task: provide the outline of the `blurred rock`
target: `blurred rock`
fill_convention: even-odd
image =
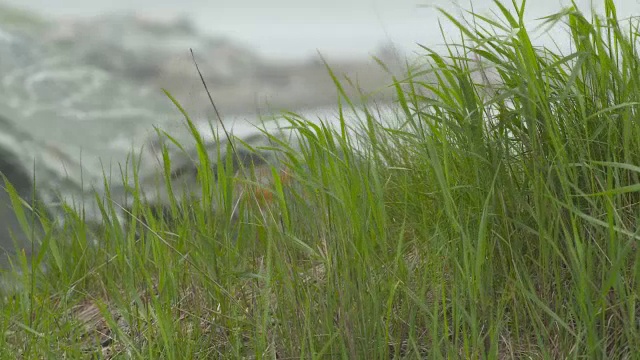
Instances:
[[[162,127],[170,122],[178,123],[181,118],[176,109],[158,93],[127,81],[115,78],[106,71],[77,62],[51,47],[44,46],[25,33],[7,31],[0,26],[0,171],[13,185],[21,197],[29,204],[36,198],[42,201],[54,217],[62,221],[64,203],[84,207],[86,219],[100,223],[101,216],[92,194],[93,189],[104,195],[103,175],[116,180],[120,179],[120,169],[124,170],[131,150],[139,150],[145,137],[154,132],[154,126]],[[20,249],[31,249],[28,235],[22,231],[11,206],[9,197],[1,180],[0,185],[0,258],[11,251],[14,239]],[[37,194],[33,194],[34,178]]]
[[[60,21],[42,38],[47,44],[52,44],[81,62],[103,69],[119,77],[130,79],[155,88],[165,88],[184,103],[185,108],[191,112],[202,115],[211,111],[211,105],[202,85],[189,50],[193,49],[198,65],[217,104],[226,113],[253,113],[268,109],[293,110],[334,105],[337,99],[336,88],[320,56],[304,61],[277,61],[264,58],[255,52],[225,37],[205,35],[198,32],[189,20],[179,17],[172,19],[158,19],[142,17],[131,14],[111,14],[89,19],[80,19]],[[335,60],[328,58],[327,62],[342,82],[349,77],[355,84],[345,86],[349,96],[358,101],[361,92],[373,94],[372,99],[389,101],[393,92],[382,88],[391,82],[391,77],[372,59]],[[400,64],[397,57],[391,56],[387,46],[379,56],[392,70],[400,70]]]
[[[294,110],[331,107],[336,103],[337,91],[322,61],[317,58],[304,62],[272,62],[227,39],[201,35],[184,19],[163,21],[127,15],[111,15],[89,20],[67,20],[57,22],[31,19],[19,14],[0,24],[0,172],[10,180],[28,204],[34,199],[41,200],[56,220],[63,221],[63,205],[68,204],[83,208],[87,221],[100,223],[102,218],[94,197],[94,190],[101,196],[105,196],[104,177],[114,184],[121,183],[121,170],[127,171],[131,177],[131,151],[140,156],[142,190],[152,195],[155,191],[153,180],[163,166],[158,160],[158,149],[151,148],[156,127],[184,133],[183,117],[161,91],[160,87],[168,88],[200,122],[211,115],[210,105],[187,50],[192,47],[214,98],[236,130],[236,134],[252,144],[265,141],[263,134],[253,127],[235,120],[234,114],[252,114],[269,106]],[[389,77],[374,61],[333,61],[328,60],[337,75],[349,74],[358,88],[371,92],[386,84]],[[23,232],[10,207],[10,200],[2,182],[0,186],[0,257],[12,252],[14,239],[20,249],[30,249],[29,236]],[[180,177],[187,187],[194,183],[195,165],[189,156],[173,153],[176,162],[189,175]],[[113,198],[105,201],[120,201],[126,191],[123,184],[112,189]],[[209,136],[207,144],[213,155],[217,140]],[[354,89],[347,91],[354,97],[358,92]],[[186,143],[188,154],[193,144]]]
[[[228,79],[245,76],[247,69],[257,66],[260,60],[256,55],[245,49],[235,46],[223,37],[207,37],[199,34],[188,19],[183,18],[167,19],[157,19],[141,17],[133,14],[111,14],[89,19],[79,19],[60,21],[54,30],[45,35],[42,39],[46,42],[56,46],[77,60],[103,69],[116,75],[144,83],[151,84],[163,74],[175,71],[174,66],[169,66],[178,54],[188,54],[190,48],[203,53],[216,55],[213,67],[208,61],[202,65],[213,79]]]

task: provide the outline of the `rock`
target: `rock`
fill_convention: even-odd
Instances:
[[[272,64],[230,43],[199,35],[185,22],[173,22],[166,26],[122,17],[101,30],[97,26],[93,40],[77,43],[68,39],[78,38],[77,32],[93,33],[84,27],[65,31],[67,38],[52,30],[56,27],[47,23],[41,27],[0,27],[0,173],[7,177],[27,203],[38,200],[54,220],[62,222],[64,203],[83,210],[87,221],[99,224],[103,220],[93,195],[105,196],[104,177],[111,182],[112,200],[125,207],[126,184],[121,183],[121,171],[126,171],[132,180],[131,154],[140,159],[140,182],[148,202],[164,205],[163,184],[156,181],[162,170],[160,147],[162,142],[155,129],[165,129],[186,145],[185,153],[169,143],[175,174],[174,193],[181,194],[183,190],[193,191],[197,196],[195,150],[182,115],[160,89],[160,84],[176,85],[178,100],[193,97],[188,86],[180,88],[185,73],[196,70],[166,66],[162,59],[178,53],[180,48],[189,46],[177,41],[172,45],[161,45],[158,38],[176,36],[196,41],[195,45],[205,49],[203,72],[214,79],[216,84],[224,83],[225,77],[239,82],[215,88],[213,96],[236,113],[251,113],[250,106],[256,102],[247,89],[259,85],[259,90],[278,105],[295,104],[308,107],[335,103],[335,88],[321,63]],[[29,234],[24,233],[10,207],[8,194],[0,187],[0,253],[14,253],[12,233],[20,249],[31,249]],[[225,121],[234,134],[251,145],[268,144],[266,137],[250,123],[227,117]],[[203,132],[211,159],[216,159],[217,141],[208,130]],[[262,162],[261,157],[253,157],[245,148],[237,147],[240,161]],[[200,115],[210,106],[203,91],[194,112]],[[360,62],[343,63],[345,71],[357,70]],[[136,40],[130,44],[121,41],[128,30]],[[59,38],[54,41],[43,36],[42,27]],[[226,137],[220,132],[221,149],[226,150]],[[209,126],[202,116],[198,121],[204,131]],[[372,78],[367,86],[382,83],[381,78]],[[149,44],[147,48],[136,48],[141,44]],[[220,130],[220,125],[216,123],[213,130]],[[275,126],[268,131],[278,133]],[[126,61],[117,63],[120,56]],[[220,53],[225,60],[220,63]],[[102,56],[111,53],[111,58]]]
[[[19,246],[19,251],[23,251],[28,258],[31,254],[31,240],[34,234],[31,230],[36,231],[36,234],[41,234],[38,221],[34,221],[29,210],[27,210],[27,225],[29,228],[25,231],[18,218],[5,184],[5,179],[13,185],[18,195],[27,202],[31,204],[36,200],[36,195],[33,190],[33,183],[22,165],[15,161],[15,156],[5,149],[0,148],[0,172],[4,177],[0,182],[0,268],[7,268],[9,264],[9,259],[8,255],[15,252],[14,243]]]
[[[104,15],[89,19],[68,20],[57,23],[56,29],[44,35],[43,41],[58,47],[80,62],[106,70],[114,75],[148,85],[152,84],[165,73],[170,73],[181,67],[181,63],[176,63],[176,58],[188,58],[189,49],[193,49],[204,58],[200,65],[202,69],[212,80],[225,82],[234,79],[239,79],[249,74],[246,72],[261,62],[260,58],[249,50],[235,45],[224,37],[205,36],[197,32],[190,21],[181,17],[170,19],[154,19],[127,13],[116,13]],[[188,67],[191,71],[194,65],[190,63]]]
[[[104,70],[77,62],[55,49],[40,45],[29,36],[0,29],[0,171],[16,188],[19,194],[28,202],[35,197],[41,200],[54,217],[61,219],[63,202],[85,207],[88,221],[101,222],[101,217],[92,195],[92,191],[104,192],[103,174],[112,179],[120,179],[120,164],[125,164],[132,150],[140,150],[145,137],[154,133],[154,126],[162,127],[171,122],[179,123],[181,116],[171,102],[160,93],[116,78]],[[17,220],[8,207],[8,193],[0,190],[0,245],[6,250],[12,243],[8,233],[19,231]],[[18,246],[28,248],[25,234],[17,234]],[[38,194],[31,194],[33,178]]]
[[[60,223],[63,219],[65,204],[83,210],[87,222],[99,224],[103,220],[93,194],[104,197],[106,193],[104,178],[111,182],[112,201],[125,208],[130,205],[125,202],[126,187],[133,185],[132,155],[139,159],[139,172],[141,189],[148,202],[162,206],[166,204],[162,183],[156,181],[162,173],[161,148],[164,137],[158,137],[156,130],[165,130],[184,144],[185,152],[167,142],[176,174],[173,187],[177,194],[192,192],[197,196],[195,151],[194,142],[186,128],[183,116],[169,99],[160,92],[115,76],[103,69],[77,61],[55,47],[48,47],[25,34],[15,33],[0,29],[0,171],[15,187],[19,195],[29,204],[35,199],[42,203],[51,217]],[[32,249],[28,234],[23,232],[12,210],[7,192],[0,188],[0,255],[14,253],[13,240],[17,241],[18,249]],[[267,143],[267,139],[259,130],[245,122],[232,121],[231,132],[253,146]],[[199,120],[211,158],[216,160],[217,141],[208,129],[209,124]],[[254,157],[240,146],[236,149],[242,161],[262,162],[261,157]],[[219,133],[223,158],[226,150],[226,137]],[[129,175],[129,182],[122,185],[122,170]]]
[[[116,13],[85,19],[64,20],[56,23],[41,39],[62,49],[78,61],[107,71],[117,77],[135,81],[153,88],[167,88],[193,113],[204,116],[211,113],[211,106],[194,65],[189,49],[193,49],[200,69],[219,108],[226,114],[254,114],[275,109],[296,110],[333,105],[337,99],[335,86],[318,54],[307,60],[284,61],[268,59],[237,42],[222,36],[217,36],[201,33],[186,18],[158,19],[123,13]],[[372,59],[365,58],[348,60],[328,58],[329,64],[342,81],[346,76],[358,82],[359,89],[345,86],[350,97],[357,100],[361,89],[377,100],[389,101],[394,92],[392,87],[385,88],[391,81],[391,76]],[[385,49],[381,54],[390,69],[399,70],[401,58],[385,56],[390,52]]]

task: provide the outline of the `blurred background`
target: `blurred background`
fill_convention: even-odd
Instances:
[[[183,16],[190,19],[198,29],[206,33],[231,37],[265,56],[276,58],[304,58],[315,55],[316,49],[328,54],[342,57],[361,56],[376,48],[380,42],[390,40],[409,45],[419,38],[418,33],[425,29],[424,11],[417,11],[418,0],[391,1],[387,0],[325,0],[321,1],[271,0],[267,1],[253,0],[230,1],[210,0],[138,0],[134,1],[118,0],[107,1],[95,0],[4,0],[8,4],[38,12],[49,17],[68,18],[95,16],[110,12],[134,12],[141,16],[156,18],[167,18]]]
[[[200,69],[225,123],[255,122],[261,116],[288,110],[301,113],[309,120],[328,119],[337,113],[338,93],[323,61],[327,62],[352,101],[375,101],[384,110],[394,110],[392,76],[403,77],[407,64],[424,63],[418,43],[442,51],[443,36],[458,43],[461,35],[435,8],[442,7],[456,15],[468,10],[496,19],[498,8],[489,0],[453,1],[441,0],[236,0],[232,1],[210,0],[0,0],[0,149],[14,157],[21,156],[24,167],[31,170],[34,156],[39,156],[50,172],[36,177],[41,179],[40,189],[49,187],[56,191],[64,185],[76,190],[87,170],[101,183],[103,165],[127,161],[132,146],[144,145],[156,126],[169,130],[170,126],[179,127],[187,135],[182,116],[161,90],[166,88],[201,126],[218,122],[188,49],[193,49]],[[541,17],[555,13],[570,4],[569,0],[529,0],[525,14],[533,32]],[[567,52],[568,36],[562,27],[539,30],[532,41]],[[614,0],[621,17],[640,13],[640,5],[634,0]],[[575,0],[581,10],[602,9],[603,0]],[[511,0],[504,0],[505,5],[512,10]],[[374,56],[387,66],[380,67]],[[61,179],[61,186],[51,179]]]
[[[435,7],[441,7],[456,13],[462,13],[462,8],[489,15],[497,10],[492,0],[476,0],[457,2],[445,0],[325,0],[321,1],[295,0],[246,0],[232,1],[210,0],[1,0],[0,25],[27,28],[42,42],[60,47],[73,58],[109,71],[125,79],[156,88],[166,87],[193,113],[202,115],[210,111],[208,101],[194,67],[188,49],[193,49],[216,101],[224,112],[236,114],[248,114],[266,109],[291,110],[320,108],[333,105],[337,98],[335,89],[320,58],[319,52],[342,79],[349,78],[355,83],[349,87],[349,94],[358,97],[362,91],[375,100],[391,101],[392,93],[386,86],[391,80],[390,73],[401,73],[407,59],[416,57],[421,51],[417,44],[433,47],[442,43],[441,26],[447,36],[457,39],[459,35],[449,22],[437,23],[442,17]],[[538,0],[527,2],[527,17],[529,21],[552,13],[571,3],[567,0]],[[566,36],[561,29],[552,29],[550,34],[540,36],[537,42],[564,47]],[[640,7],[636,0],[615,0],[620,14],[637,14]],[[602,8],[602,1],[576,0],[581,9]],[[383,70],[371,57],[379,57],[390,69]]]
[[[68,19],[93,16],[117,12],[123,13],[128,12],[151,18],[169,18],[183,16],[193,22],[197,28],[205,33],[228,36],[243,43],[263,55],[278,58],[302,58],[315,55],[317,48],[325,54],[345,57],[366,55],[381,43],[391,41],[405,49],[415,49],[415,42],[431,44],[440,34],[436,26],[438,14],[434,7],[443,7],[451,11],[460,6],[466,9],[473,7],[476,11],[487,13],[495,8],[492,0],[471,0],[461,1],[439,0],[325,0],[321,1],[301,0],[245,0],[233,1],[211,0],[49,0],[2,0],[7,4],[33,11],[50,18]],[[527,11],[530,19],[546,15],[572,3],[567,0],[528,0]],[[620,13],[637,14],[640,7],[637,0],[614,0]],[[602,8],[602,0],[575,0],[583,10],[591,7]],[[509,7],[511,1],[504,1]]]

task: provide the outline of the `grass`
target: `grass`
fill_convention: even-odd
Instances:
[[[300,147],[278,146],[279,166],[271,168],[271,182],[259,184],[250,167],[239,170],[231,157],[221,157],[222,151],[208,152],[195,131],[201,199],[171,195],[165,216],[158,216],[134,187],[128,223],[120,223],[114,215],[119,206],[104,200],[104,224],[98,231],[100,246],[91,246],[91,229],[71,209],[61,230],[44,221],[45,239],[37,259],[47,261],[49,272],[23,272],[24,290],[5,298],[0,309],[0,358],[84,358],[92,354],[100,358],[341,358],[345,359],[448,358],[508,359],[513,358],[635,358],[640,344],[640,254],[637,249],[640,190],[640,58],[637,52],[638,22],[618,20],[613,1],[605,0],[605,15],[588,19],[574,7],[546,19],[550,22],[563,21],[573,40],[569,55],[534,46],[524,20],[523,5],[495,3],[498,20],[471,13],[472,23],[442,13],[459,26],[464,42],[448,45],[448,55],[423,49],[431,67],[412,70],[395,84],[399,107],[397,126],[384,126],[372,104],[358,123],[324,127],[291,114],[284,116],[299,137]],[[473,70],[480,58],[500,80],[487,85],[483,70]],[[341,96],[341,114],[351,111],[350,100]],[[360,136],[347,136],[346,126],[358,126]],[[344,86],[334,77],[339,93]],[[165,165],[172,163],[165,151]]]

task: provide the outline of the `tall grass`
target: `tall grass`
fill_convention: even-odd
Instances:
[[[44,226],[50,240],[40,250],[50,270],[36,278],[24,272],[24,290],[4,300],[0,316],[1,358],[79,358],[91,353],[107,358],[342,358],[346,359],[427,358],[633,358],[640,347],[638,220],[640,213],[640,122],[640,58],[637,53],[638,22],[619,20],[612,0],[604,0],[605,14],[588,19],[574,7],[546,19],[550,22],[564,22],[571,35],[573,50],[567,55],[534,46],[524,20],[524,4],[494,4],[502,18],[497,20],[472,14],[470,23],[443,12],[443,16],[457,25],[465,41],[448,45],[448,55],[424,49],[430,67],[412,70],[396,83],[399,110],[397,126],[385,125],[373,105],[365,107],[360,123],[345,122],[352,103],[342,96],[341,122],[333,128],[290,114],[283,115],[301,143],[295,147],[274,137],[271,149],[279,158],[276,166],[258,168],[234,159],[235,148],[206,150],[195,127],[191,127],[197,150],[199,198],[193,198],[172,192],[170,151],[163,152],[168,207],[161,215],[145,202],[138,185],[130,189],[131,203],[125,224],[113,215],[121,208],[108,198],[100,200],[105,222],[95,233],[70,209],[63,229]],[[497,80],[489,84],[484,69],[490,68]],[[258,172],[266,170],[271,181],[265,184]],[[349,136],[348,126],[357,126],[359,136]],[[339,94],[343,86],[339,77],[334,76]],[[99,246],[91,245],[92,235],[100,238]]]

